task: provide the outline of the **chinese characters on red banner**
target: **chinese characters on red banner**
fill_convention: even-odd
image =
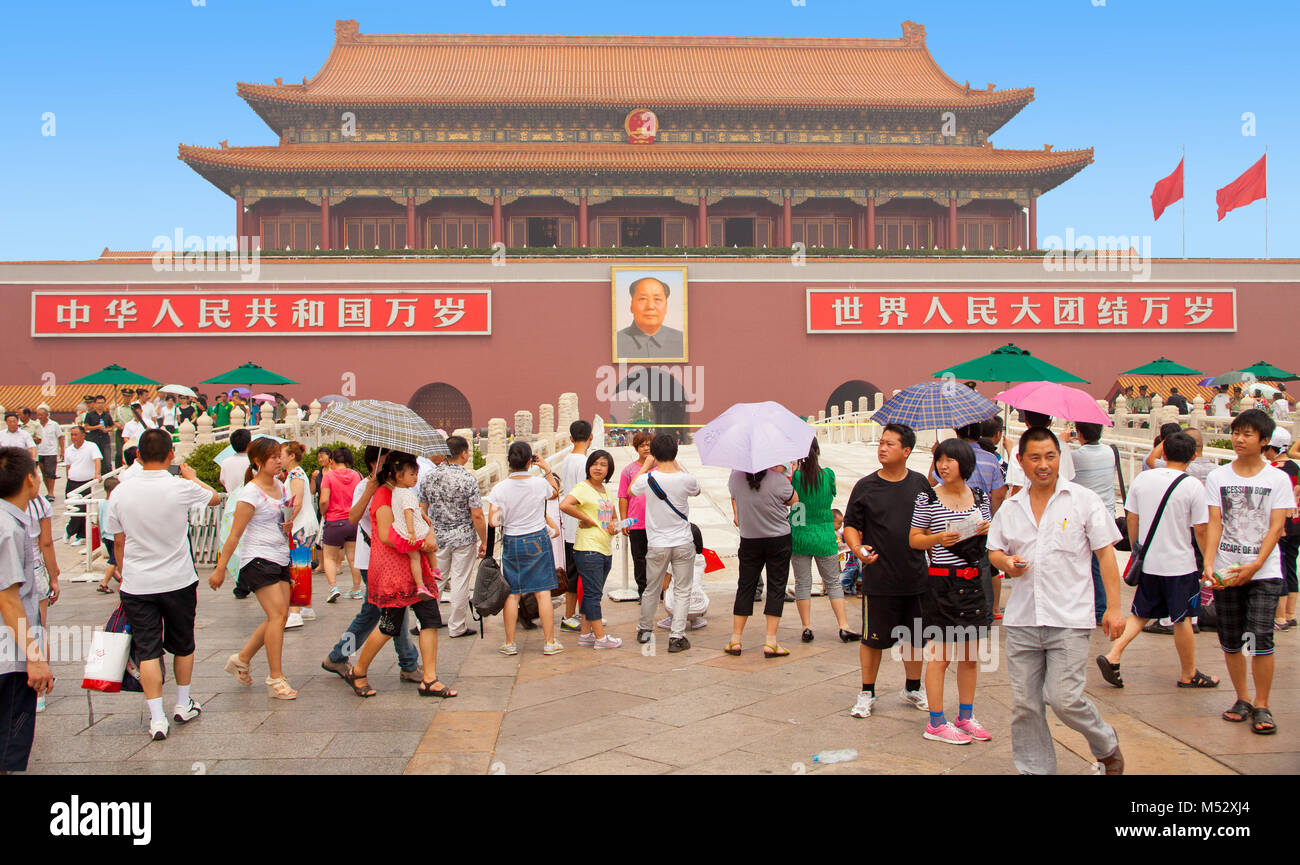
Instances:
[[[807,329],[809,333],[867,332],[871,333],[1052,331],[1057,332],[1132,332],[1159,331],[1234,332],[1237,328],[1234,289],[1111,290],[1089,289],[958,291],[903,291],[811,288],[807,290]]]
[[[118,292],[32,292],[32,335],[101,337],[137,335],[166,336],[234,336],[261,334],[316,336],[364,333],[368,335],[489,335],[491,331],[491,299],[489,290],[338,291],[278,292],[253,291],[143,292],[125,289]]]

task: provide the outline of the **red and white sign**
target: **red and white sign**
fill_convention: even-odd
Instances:
[[[944,290],[825,288],[807,288],[807,333],[1028,332],[1235,332],[1237,328],[1235,289],[1144,288],[1135,290],[1127,287],[1111,289],[1083,288],[1040,289]]]
[[[484,289],[371,291],[363,290],[254,291],[250,290],[175,291],[165,292],[139,291],[125,287],[120,291],[32,292],[32,337],[203,336],[241,336],[260,334],[291,336],[315,336],[364,334],[368,336],[491,335],[491,294]]]

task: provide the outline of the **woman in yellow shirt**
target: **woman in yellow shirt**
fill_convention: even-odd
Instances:
[[[580,607],[582,619],[578,641],[580,646],[613,650],[621,645],[621,639],[605,633],[601,608],[604,586],[612,564],[611,536],[618,533],[613,524],[617,513],[613,498],[605,486],[605,481],[614,475],[614,464],[611,456],[606,450],[596,450],[589,454],[585,465],[586,479],[575,486],[560,504],[560,510],[578,521],[574,552],[580,583]]]

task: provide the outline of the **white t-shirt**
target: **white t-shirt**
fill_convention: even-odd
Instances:
[[[645,495],[647,545],[655,547],[671,547],[694,543],[689,522],[676,513],[650,489],[648,478],[652,476],[672,504],[679,511],[689,517],[688,497],[700,494],[700,488],[695,478],[687,472],[662,473],[656,469],[648,473],[640,475],[634,480],[629,489],[632,495]]]
[[[164,426],[177,426],[177,409],[175,405],[168,407],[165,403],[161,410],[162,421]]]
[[[1018,458],[1018,450],[1013,447],[1011,459],[1008,464],[1006,483],[1008,487],[1016,486],[1023,487],[1027,486],[1025,474]],[[1065,481],[1074,481],[1075,473],[1070,447],[1062,439],[1059,466],[1059,479]]]
[[[394,487],[391,506],[394,516],[394,528],[400,537],[408,541],[422,542],[429,532],[430,526],[423,514],[414,488]],[[413,522],[415,533],[413,538],[407,531],[405,511],[412,511]]]
[[[370,530],[370,516],[368,510],[362,516],[356,537],[353,562],[358,570],[369,570],[370,546],[367,540]],[[354,507],[364,494],[367,484],[363,482],[356,485],[351,503]],[[310,506],[310,501],[303,506]]]
[[[513,536],[532,534],[545,528],[545,503],[553,494],[553,489],[546,479],[536,476],[512,476],[494,486],[487,496],[487,501],[501,511],[501,526],[503,534]]]
[[[62,433],[60,425],[51,419],[43,427],[41,441],[38,446],[38,456],[57,456],[59,451],[58,445]]]
[[[37,447],[30,434],[20,427],[18,431],[11,433],[6,429],[0,430],[0,447],[18,447],[26,449],[31,449]]]
[[[560,468],[561,491],[560,496],[561,500],[571,492],[576,485],[586,479],[586,468],[587,454],[577,454],[571,453],[565,459]],[[575,544],[578,524],[576,519],[561,512],[560,517],[564,543]]]
[[[254,512],[241,537],[239,545],[239,561],[245,565],[255,558],[260,558],[278,565],[287,566],[290,561],[289,542],[281,528],[281,505],[286,504],[286,490],[277,480],[276,487],[279,492],[279,499],[268,496],[254,483],[247,483],[240,492],[237,501],[253,506]]]
[[[140,477],[144,472],[143,466],[137,457],[137,461],[122,471],[118,476],[119,482],[124,483],[132,479]]]
[[[1195,477],[1188,476],[1174,491],[1165,507],[1160,523],[1143,560],[1143,572],[1160,576],[1179,576],[1198,572],[1190,527],[1209,522],[1204,487]],[[1154,468],[1141,473],[1132,482],[1125,504],[1126,511],[1139,515],[1138,542],[1146,538],[1160,502],[1171,483],[1184,473],[1170,468]]]
[[[220,481],[227,491],[231,492],[245,483],[245,474],[250,464],[246,453],[239,453],[227,458],[221,465],[219,473]]]
[[[147,401],[141,407],[141,417],[146,428],[157,428],[158,410],[152,401]]]
[[[92,479],[95,474],[94,460],[99,459],[102,465],[102,455],[97,445],[88,441],[84,441],[80,448],[69,446],[65,448],[65,461],[67,465],[67,478],[74,480],[83,481]]]
[[[1272,414],[1275,421],[1280,422],[1288,421],[1290,408],[1288,401],[1283,397],[1279,396],[1272,404]]]
[[[197,484],[163,470],[145,471],[137,478],[115,490],[102,527],[105,535],[127,534],[122,567],[122,592],[141,595],[162,593],[186,587],[197,581],[189,541],[189,509],[209,504],[212,493]]]
[[[1211,402],[1211,409],[1210,416],[1219,417],[1228,417],[1230,400],[1229,396],[1224,393],[1219,393],[1214,396]]]
[[[147,427],[140,422],[133,419],[125,423],[122,431],[122,435],[124,442],[129,442],[133,444],[138,444],[139,439]]]
[[[1266,465],[1260,473],[1250,478],[1242,477],[1235,472],[1235,462],[1213,470],[1207,477],[1205,485],[1207,506],[1221,509],[1222,532],[1213,568],[1222,574],[1231,566],[1251,562],[1258,556],[1263,538],[1267,534],[1273,511],[1295,508],[1296,503],[1291,480],[1282,470]],[[1276,544],[1264,564],[1252,579],[1282,579],[1279,551]]]

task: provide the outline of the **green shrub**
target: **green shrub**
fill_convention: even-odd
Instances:
[[[1232,443],[1230,439],[1222,438],[1216,438],[1218,439],[1213,439],[1206,443],[1206,446],[1213,448],[1232,450]]]
[[[486,460],[477,446],[472,448],[472,468],[475,470],[482,468],[486,465]]]
[[[220,492],[224,490],[219,481],[220,466],[214,462],[214,457],[227,447],[227,443],[223,441],[197,446],[185,461],[189,465],[194,469],[199,479]]]

